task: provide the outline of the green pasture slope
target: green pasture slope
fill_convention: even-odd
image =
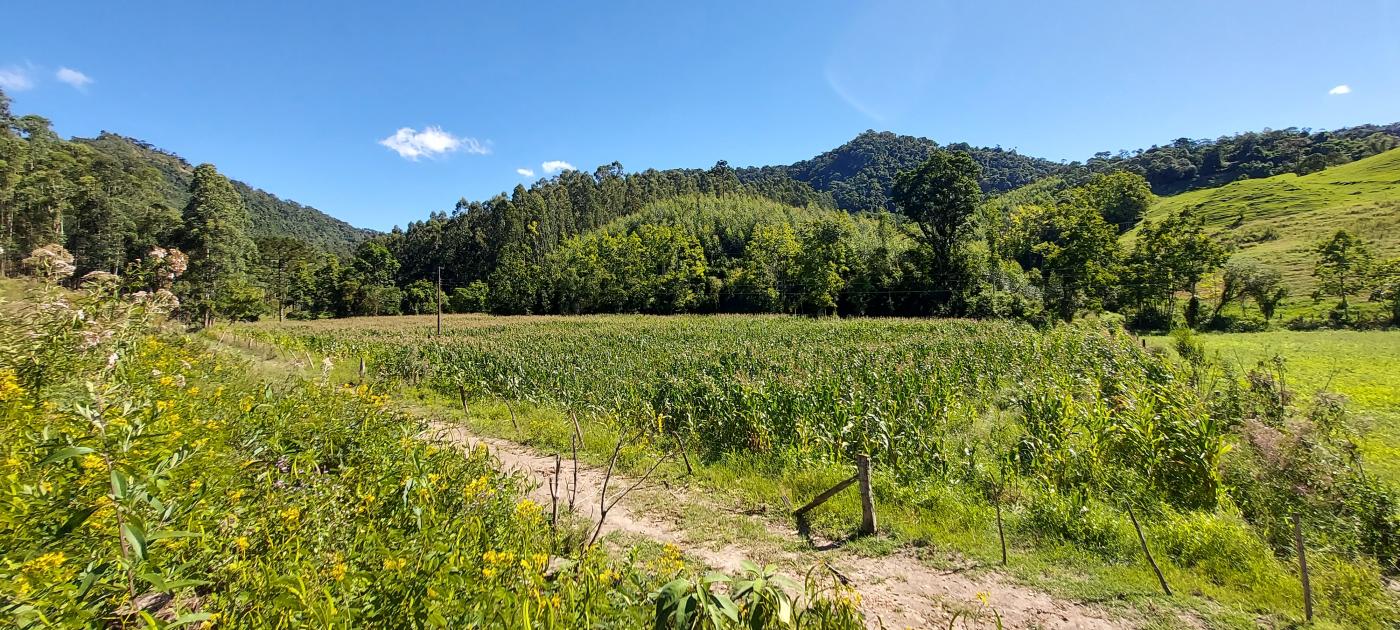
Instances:
[[[1284,359],[1287,370],[1288,386],[1305,400],[1324,390],[1344,395],[1358,432],[1368,470],[1400,484],[1400,331],[1361,331],[1337,330],[1304,332],[1290,331],[1202,335],[1198,337],[1215,360],[1236,367],[1242,372],[1277,356]],[[1156,338],[1153,343],[1169,345],[1170,339]]]
[[[1211,231],[1238,245],[1237,255],[1252,258],[1279,268],[1294,300],[1306,299],[1317,284],[1312,276],[1314,244],[1340,229],[1349,230],[1368,241],[1379,258],[1400,255],[1400,148],[1364,159],[1303,176],[1288,174],[1258,179],[1237,181],[1221,187],[1193,191],[1160,199],[1150,210],[1146,218],[1155,221],[1186,208],[1203,214]]]

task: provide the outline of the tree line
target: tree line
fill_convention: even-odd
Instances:
[[[1141,220],[1154,198],[1151,181],[1125,157],[1092,161],[1095,171],[1043,177],[1043,165],[1010,152],[931,147],[905,141],[901,154],[922,155],[921,162],[889,173],[901,160],[874,159],[888,183],[869,190],[876,207],[860,212],[843,211],[837,197],[793,176],[794,169],[734,169],[722,160],[709,169],[626,171],[616,162],[587,173],[571,170],[484,201],[459,201],[454,209],[361,242],[349,253],[326,249],[298,236],[258,234],[246,190],[207,164],[193,168],[186,187],[173,194],[168,173],[176,162],[122,159],[89,143],[62,141],[41,116],[14,116],[0,93],[0,229],[4,229],[4,259],[11,267],[39,248],[55,243],[70,252],[77,277],[94,271],[120,275],[131,290],[173,289],[192,321],[294,316],[306,318],[407,313],[488,311],[502,314],[616,312],[755,312],[870,315],[1012,317],[1036,321],[1072,318],[1085,311],[1113,310],[1141,329],[1208,325],[1222,318],[1225,306],[1253,302],[1267,320],[1286,294],[1276,270],[1250,261],[1229,261],[1227,248],[1206,233],[1202,219],[1187,212],[1150,223]],[[1319,252],[1320,291],[1339,297],[1338,321],[1349,321],[1348,295],[1395,300],[1393,260],[1372,264],[1364,244],[1339,236]],[[190,265],[180,283],[166,287],[158,280],[173,250]],[[880,144],[907,137],[868,133],[853,141],[859,152],[878,158]],[[1198,296],[1199,284],[1223,267],[1222,288],[1211,305]],[[1327,142],[1362,142],[1361,153],[1385,144],[1374,133],[1323,138]],[[866,169],[870,163],[844,165],[839,151],[814,160],[832,169]],[[1271,147],[1298,134],[1286,130],[1253,144]],[[989,196],[1007,177],[1032,183]]]

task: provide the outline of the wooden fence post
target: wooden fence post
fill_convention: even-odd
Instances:
[[[1003,526],[1000,491],[998,493],[995,504],[996,512],[996,520],[1001,552],[1001,564],[1006,567],[1008,563],[1006,544]]]
[[[857,454],[856,459],[858,484],[861,498],[862,514],[862,520],[859,533],[863,535],[872,535],[876,533],[877,527],[870,481],[870,467],[869,456],[865,454]]]
[[[366,369],[366,363],[365,359],[362,354],[359,359],[358,373],[360,381],[363,382],[365,377]]]
[[[1298,512],[1294,512],[1291,516],[1294,528],[1295,538],[1295,546],[1300,567],[1301,582],[1304,600],[1305,620],[1310,623],[1313,618],[1313,607],[1311,586],[1305,551],[1305,546],[1301,522]]]
[[[1162,588],[1167,596],[1171,596],[1172,593],[1161,571],[1151,553],[1146,542],[1145,537],[1137,520],[1130,504],[1127,507],[1132,524],[1134,527],[1142,549]]]

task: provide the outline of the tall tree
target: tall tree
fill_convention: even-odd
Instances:
[[[1145,222],[1140,229],[1132,251],[1126,262],[1125,292],[1141,312],[1150,312],[1160,317],[1167,328],[1171,328],[1176,312],[1178,292],[1189,292],[1189,311],[1199,312],[1199,299],[1196,292],[1198,284],[1205,275],[1219,268],[1228,257],[1228,252],[1205,232],[1203,218],[1188,210],[1170,216],[1159,222]]]
[[[1372,298],[1388,302],[1390,309],[1391,324],[1400,325],[1400,257],[1396,257],[1374,266],[1371,274]]]
[[[1120,234],[1129,230],[1140,220],[1152,203],[1154,196],[1148,183],[1142,176],[1135,173],[1121,171],[1112,173],[1095,175],[1083,186],[1076,189],[1083,203],[1098,210],[1108,222],[1116,226]]]
[[[220,312],[220,300],[236,297],[243,299],[250,262],[255,254],[255,247],[248,235],[249,219],[241,199],[229,179],[219,173],[213,165],[205,163],[196,167],[189,191],[192,196],[183,211],[186,251],[190,256],[190,267],[184,278],[184,300],[187,306],[200,315],[205,325],[210,325]]]
[[[274,236],[255,240],[259,262],[257,269],[260,279],[266,290],[268,298],[274,302],[279,322],[284,318],[288,305],[293,301],[291,297],[294,287],[298,269],[312,260],[316,252],[312,246],[298,238],[287,236]]]
[[[1093,208],[1062,204],[1052,211],[1044,240],[1034,246],[1034,251],[1043,258],[1042,269],[1047,307],[1062,319],[1069,322],[1080,308],[1097,306],[1116,279],[1118,248],[1116,229]]]
[[[1364,241],[1346,230],[1339,230],[1333,236],[1318,243],[1313,249],[1317,257],[1313,273],[1319,280],[1319,291],[1340,298],[1339,306],[1343,320],[1350,321],[1350,314],[1348,296],[1358,291],[1367,272],[1371,258],[1370,250]]]
[[[969,272],[960,251],[962,242],[968,234],[970,220],[982,197],[978,182],[982,169],[967,152],[934,150],[928,159],[914,169],[900,173],[896,178],[893,190],[893,199],[903,213],[915,221],[922,241],[930,253],[929,276],[940,302],[946,305],[960,294]]]

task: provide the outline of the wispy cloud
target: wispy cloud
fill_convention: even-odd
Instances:
[[[1351,88],[1346,84],[1342,84],[1334,87],[1328,91],[1328,95],[1343,95],[1351,93]]]
[[[552,160],[550,161],[543,162],[541,166],[543,171],[548,174],[553,174],[568,170],[576,170],[574,166],[565,161],[559,160]]]
[[[56,79],[79,90],[84,90],[87,85],[91,84],[94,80],[83,72],[66,67],[60,67],[55,74]]]
[[[399,129],[392,135],[378,142],[380,144],[396,152],[403,158],[415,161],[422,157],[436,157],[458,151],[474,154],[485,155],[491,153],[488,146],[473,138],[456,136],[436,126],[429,126],[420,131],[407,127]]]
[[[520,176],[525,177],[533,177],[535,173],[532,169],[526,168],[517,168],[516,171]]]
[[[32,88],[34,84],[27,69],[16,66],[8,66],[6,67],[0,67],[0,89],[13,92],[23,91]]]

